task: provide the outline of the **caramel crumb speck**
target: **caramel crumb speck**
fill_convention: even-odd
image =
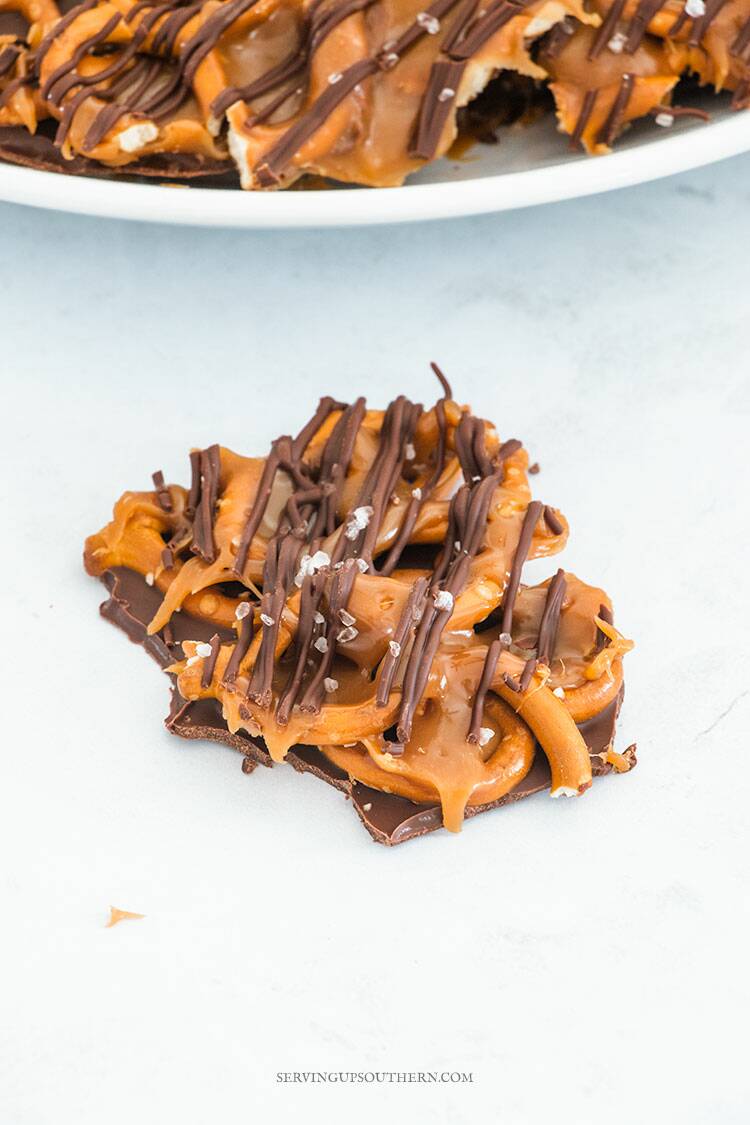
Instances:
[[[125,920],[136,919],[141,919],[145,917],[143,914],[127,911],[111,906],[110,907],[110,916],[104,928],[110,928]]]

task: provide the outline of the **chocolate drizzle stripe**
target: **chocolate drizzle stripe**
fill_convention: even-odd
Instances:
[[[473,20],[480,0],[462,0],[455,18],[448,33],[441,44],[441,52],[447,55],[460,43]]]
[[[713,22],[724,7],[728,2],[728,0],[706,0],[706,10],[704,15],[694,21],[692,34],[689,39],[689,46],[697,47]]]
[[[570,144],[573,149],[580,144],[583,133],[591,117],[595,104],[597,96],[597,90],[587,90],[584,96],[581,110],[573,131],[571,134]]]
[[[104,43],[122,20],[122,16],[118,13],[110,18],[99,30],[82,41],[74,50],[69,58],[52,72],[41,86],[40,95],[43,100],[57,104],[58,100],[56,88],[78,65],[84,57],[94,47]],[[61,96],[68,91],[69,85],[62,90]],[[82,85],[82,81],[76,80],[75,84]]]
[[[608,11],[596,34],[587,56],[590,61],[594,61],[602,52],[614,35],[626,4],[626,0],[615,0]]]
[[[13,79],[0,94],[0,108],[8,104],[16,93],[24,87],[33,85],[34,81],[34,77],[26,75]]]
[[[626,29],[626,40],[623,51],[627,54],[633,54],[641,44],[649,24],[654,17],[663,7],[665,0],[640,0],[635,12]]]
[[[469,577],[472,559],[482,545],[489,506],[502,469],[473,486],[465,485],[452,500],[453,517],[449,522],[449,532],[454,527],[464,548],[448,566],[445,580],[440,574],[440,569],[445,566],[453,548],[449,546],[433,574],[432,603],[428,603],[419,625],[406,668],[402,692],[402,701],[397,727],[397,738],[405,744],[410,738],[414,715],[427,683],[435,654],[445,627],[452,614],[455,599],[464,588]],[[449,604],[443,606],[439,601],[441,593],[450,595]]]
[[[201,494],[193,526],[193,553],[197,554],[207,563],[214,562],[217,554],[213,531],[214,513],[219,491],[220,477],[220,457],[219,446],[215,444],[200,453]]]
[[[160,469],[152,474],[152,479],[156,493],[158,505],[166,512],[171,512],[173,507],[172,502],[171,495],[165,484],[163,473]]]
[[[511,632],[513,614],[523,566],[526,561],[536,526],[542,513],[543,506],[539,501],[534,501],[528,506],[524,519],[507,586],[503,597],[501,631],[506,634]]]
[[[211,107],[212,113],[219,117],[236,101],[249,101],[270,92],[308,70],[311,56],[329,34],[346,18],[369,7],[376,0],[346,0],[332,8],[324,10],[318,19],[320,4],[307,12],[307,19],[300,45],[278,64],[244,87],[232,87],[224,91],[213,100]],[[274,109],[269,106],[254,114],[251,120],[254,124],[268,118],[295,90],[291,89],[272,102]]]
[[[211,113],[220,118],[236,101],[250,101],[271,92],[284,83],[288,82],[300,75],[306,69],[306,55],[298,51],[294,51],[277,65],[244,87],[231,87],[221,92],[211,103]],[[280,105],[294,90],[284,91],[283,99],[279,100]],[[257,112],[252,118],[255,123],[261,118]],[[267,117],[267,108],[261,112]]]
[[[202,688],[206,689],[211,685],[213,678],[220,648],[220,638],[218,634],[214,634],[209,642],[211,650],[210,655],[204,659],[200,683]]]
[[[397,564],[410,538],[422,507],[432,493],[444,471],[446,456],[446,422],[444,400],[439,400],[436,405],[436,415],[438,422],[438,445],[435,466],[430,478],[421,488],[421,495],[417,497],[412,496],[403,521],[396,538],[379,570],[380,575],[389,576]]]
[[[498,638],[491,643],[487,651],[482,672],[473,703],[469,730],[467,734],[467,742],[474,744],[478,744],[486,696],[494,676],[500,654],[506,646]]]
[[[177,38],[181,30],[191,19],[199,14],[203,6],[202,2],[196,2],[169,12],[164,21],[157,30],[153,38],[151,46],[154,53],[159,54],[163,53],[170,55],[174,53]]]
[[[299,621],[295,639],[295,662],[280,696],[276,712],[276,722],[280,725],[286,725],[299,696],[310,656],[310,646],[324,633],[315,619],[325,586],[326,576],[322,572],[305,578],[301,589]]]
[[[451,400],[453,399],[453,394],[451,384],[438,364],[431,360],[430,367],[438,380],[444,393],[444,399]]]
[[[254,170],[260,184],[267,187],[277,183],[281,173],[298,151],[314,134],[341,103],[362,81],[376,72],[379,66],[375,60],[368,58],[351,65],[333,85],[329,85],[312,106],[295,124],[288,129],[276,144],[271,147]]]
[[[526,692],[530,684],[537,666],[538,662],[537,658],[530,658],[525,663],[520,679],[519,684],[521,692]]]
[[[386,707],[401,656],[410,636],[414,631],[421,619],[424,612],[424,604],[428,589],[428,578],[420,577],[411,589],[392,640],[399,650],[397,655],[390,646],[381,663],[380,674],[376,696],[376,704],[379,708]]]
[[[11,45],[3,48],[0,52],[0,77],[6,76],[14,66],[21,53],[20,47],[15,45]]]
[[[504,461],[522,448],[522,442],[517,439],[509,439],[501,445],[497,452],[496,459],[499,464]],[[534,470],[530,467],[529,472]]]
[[[614,621],[612,613],[607,605],[601,603],[598,614],[599,618],[609,625],[613,625]],[[597,637],[595,651],[600,653],[609,643],[609,637],[601,630],[597,628]]]
[[[191,84],[200,65],[232,23],[256,4],[259,0],[229,0],[208,17],[192,37],[180,48],[179,59],[182,70],[183,79],[187,84]]]
[[[235,574],[240,578],[244,571],[250,546],[254,537],[262,522],[279,465],[279,457],[274,446],[265,462],[247,522],[241,536],[236,555],[233,569]]]
[[[733,96],[731,106],[735,109],[742,109],[747,108],[750,97],[750,78],[742,80],[736,89]]]
[[[540,624],[537,645],[537,658],[540,663],[549,667],[553,658],[560,616],[567,585],[564,570],[558,569],[548,588]]]
[[[710,114],[695,107],[689,107],[673,105],[660,105],[655,107],[650,111],[652,116],[657,116],[663,113],[671,116],[675,118],[690,117],[706,122],[710,121]]]
[[[742,24],[742,25],[737,35],[730,48],[730,53],[736,57],[742,57],[745,53],[750,45],[750,17]]]
[[[359,572],[354,560],[349,559],[334,576],[329,597],[329,607],[326,651],[321,654],[318,666],[304,692],[299,704],[301,712],[318,713],[321,708],[325,694],[324,682],[330,673],[338,646],[337,634],[339,614],[346,609],[355,579]]]
[[[448,52],[451,59],[458,61],[464,61],[469,59],[481,49],[488,40],[515,17],[523,12],[529,0],[496,0],[488,8],[484,14],[478,17],[458,43]]]
[[[231,654],[224,673],[223,683],[230,687],[234,685],[240,670],[241,663],[248,651],[254,635],[254,612],[252,607],[250,611],[241,621],[238,637]]]
[[[55,40],[81,15],[97,6],[99,0],[85,0],[73,7],[69,12],[56,22],[49,32],[45,35],[35,53],[35,72],[39,75],[42,62]]]
[[[611,146],[620,131],[625,113],[631,97],[634,85],[634,75],[627,73],[622,76],[619,88],[607,118],[597,135],[596,142]]]
[[[451,111],[455,109],[458,91],[467,63],[448,60],[438,60],[432,66],[421,105],[410,154],[421,159],[430,160],[434,157]]]
[[[544,519],[546,524],[554,535],[561,535],[564,530],[564,526],[554,510],[549,505],[545,505],[544,510]]]

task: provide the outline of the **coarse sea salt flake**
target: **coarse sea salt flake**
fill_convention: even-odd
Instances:
[[[324,615],[320,612],[316,611],[314,615],[314,622],[319,625],[325,624],[325,619]]]
[[[193,666],[201,660],[201,657],[198,655],[192,655],[186,662],[186,667],[190,667]]]
[[[612,36],[607,45],[611,53],[618,54],[622,53],[624,47],[627,41],[627,37],[622,32],[617,32]]]
[[[320,636],[314,643],[313,647],[319,652],[324,653],[328,651],[328,642],[325,636]]]
[[[355,509],[352,513],[346,528],[345,533],[346,538],[350,540],[356,539],[360,532],[368,526],[374,509],[370,506],[362,506]]]
[[[207,658],[211,656],[212,648],[209,643],[201,642],[196,645],[195,654],[202,658]]]
[[[153,586],[155,580],[153,572],[148,572],[145,576],[145,581],[148,586]]]
[[[438,102],[445,102],[450,100],[455,97],[455,89],[448,87],[444,87],[438,95]]]
[[[411,494],[414,499],[418,500],[422,500],[422,492],[421,488],[417,487],[412,490]]]
[[[500,633],[498,638],[503,645],[510,645],[512,642],[512,638],[510,633]]]
[[[322,569],[324,567],[329,566],[331,561],[330,556],[328,553],[322,550],[317,550],[310,559],[310,564],[314,571]]]
[[[337,690],[339,685],[337,680],[332,677],[325,677],[323,683],[324,689],[327,693],[331,693]]]
[[[266,626],[270,627],[275,624],[275,620],[269,615],[261,612],[260,617],[261,622]]]
[[[389,640],[389,649],[391,653],[394,658],[399,658],[401,651],[401,647],[399,643],[393,640]]]
[[[348,625],[337,634],[337,642],[344,644],[354,639],[358,636],[358,630]]]
[[[492,728],[480,727],[479,731],[478,742],[479,746],[483,747],[491,740],[494,735],[494,731]]]
[[[705,0],[686,0],[685,7],[685,13],[692,18],[699,18],[705,15],[706,11],[706,7]]]
[[[430,35],[435,35],[439,33],[441,24],[439,20],[428,12],[422,11],[416,16],[416,21],[419,26]]]
[[[405,460],[414,460],[416,456],[415,446],[411,443],[407,443],[405,447]]]
[[[440,610],[452,610],[454,603],[453,595],[449,591],[441,590],[436,593],[434,599],[435,607]]]
[[[356,618],[344,609],[339,609],[338,615],[341,622],[344,626],[353,626],[356,622]]]
[[[672,126],[675,120],[673,114],[666,112],[661,112],[655,115],[655,124],[664,128],[668,128]]]
[[[237,620],[242,620],[248,616],[251,611],[251,605],[247,602],[242,602],[235,608],[235,616]]]
[[[362,573],[366,573],[369,569],[369,565],[364,558],[356,558],[355,561],[358,568]]]

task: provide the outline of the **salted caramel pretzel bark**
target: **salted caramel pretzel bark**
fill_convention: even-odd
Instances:
[[[438,0],[426,9],[416,0],[208,0],[203,5],[149,4],[139,0],[85,0],[59,23],[38,53],[36,63],[42,99],[61,122],[58,141],[66,155],[80,154],[114,166],[157,152],[197,152],[216,157],[223,153],[223,129],[245,188],[286,186],[307,172],[378,187],[401,183],[407,174],[446,151],[456,136],[456,114],[500,69],[540,78],[544,73],[530,58],[532,42],[565,16],[596,23],[579,0],[497,0],[483,9],[475,0]]]
[[[243,733],[279,761],[300,745],[314,747],[350,780],[416,802],[440,801],[445,826],[457,832],[469,807],[485,806],[508,796],[531,771],[538,744],[550,763],[552,795],[578,795],[592,783],[591,757],[580,727],[620,703],[623,655],[631,646],[614,627],[607,595],[560,571],[540,587],[524,588],[521,579],[524,562],[558,552],[567,540],[567,523],[558,511],[531,499],[526,452],[517,440],[501,441],[494,428],[457,404],[442,376],[445,395],[428,411],[400,395],[384,412],[367,410],[363,399],[347,405],[326,398],[297,437],[280,436],[265,459],[243,457],[217,446],[192,453],[192,487],[166,486],[157,473],[154,492],[126,493],[117,503],[112,522],[86,542],[85,565],[91,574],[136,573],[159,595],[147,635],[162,638],[182,612],[216,631],[207,640],[182,639],[181,658],[170,665],[180,700],[216,702],[231,737]]]
[[[590,153],[605,153],[628,124],[649,114],[662,126],[685,112],[707,115],[672,105],[673,90],[683,74],[695,74],[702,83],[732,90],[737,109],[750,102],[750,0],[489,0],[437,0],[427,7],[415,0],[171,0],[85,0],[60,12],[52,0],[2,0],[0,11],[16,9],[28,24],[28,35],[0,34],[0,128],[18,126],[33,133],[39,121],[50,115],[59,121],[55,143],[73,168],[76,156],[114,169],[156,161],[161,169],[169,156],[192,159],[194,167],[220,170],[232,156],[245,189],[284,188],[310,173],[358,185],[391,186],[448,151],[457,134],[457,115],[499,74],[550,82],[562,130]]]
[[[750,98],[750,0],[597,0],[594,7],[602,22],[596,30],[571,20],[558,25],[540,45],[537,60],[550,77],[561,129],[591,154],[607,153],[618,136],[634,120],[651,115],[658,125],[670,126],[677,116],[709,117],[704,111],[672,105],[673,91],[683,74],[696,75],[702,84],[734,91],[733,107],[745,108]]]

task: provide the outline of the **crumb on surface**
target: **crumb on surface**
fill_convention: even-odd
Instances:
[[[122,910],[114,906],[110,906],[110,914],[109,919],[104,928],[110,928],[125,920],[130,920],[141,919],[145,917],[143,914]]]

